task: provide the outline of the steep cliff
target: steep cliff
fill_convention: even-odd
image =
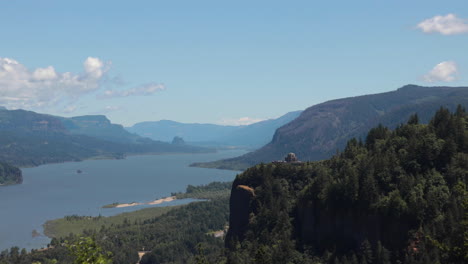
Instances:
[[[230,224],[228,232],[226,236],[226,241],[243,241],[246,233],[248,229],[249,217],[250,213],[254,211],[251,203],[255,195],[254,190],[250,187],[245,185],[241,185],[235,182],[231,191],[230,202],[230,212],[235,212],[230,214],[230,218],[229,220]]]

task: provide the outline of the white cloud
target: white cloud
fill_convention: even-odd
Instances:
[[[89,76],[93,76],[95,78],[101,78],[103,74],[103,70],[104,64],[100,59],[91,57],[88,57],[84,63],[84,68],[86,72]]]
[[[84,72],[80,73],[62,72],[64,73],[57,72],[53,66],[49,66],[44,68],[38,68],[31,71],[25,66],[14,59],[6,58],[0,58],[0,105],[15,109],[18,108],[34,109],[54,106],[67,101],[73,101],[81,95],[98,90],[101,86],[104,76],[109,69],[108,64],[97,58],[88,57],[83,64],[84,68]],[[70,111],[71,109],[63,109]]]
[[[119,97],[140,96],[149,96],[154,94],[157,92],[165,89],[165,86],[163,84],[155,83],[147,83],[149,84],[140,85],[140,86],[129,89],[123,90],[109,90],[103,91],[105,92],[97,97],[101,98],[114,98]]]
[[[426,33],[439,33],[445,35],[452,35],[459,34],[468,33],[468,23],[466,19],[459,18],[454,14],[448,14],[445,16],[435,16],[431,18],[425,20],[421,22],[416,27]]]
[[[230,125],[237,126],[244,125],[248,125],[262,121],[267,120],[265,119],[256,118],[246,117],[243,117],[235,119],[228,118],[222,119],[219,123],[219,124],[224,125]]]
[[[36,69],[33,73],[33,78],[38,81],[52,80],[57,78],[57,74],[55,71],[54,67],[50,66],[45,68],[40,68]]]
[[[423,79],[427,82],[450,82],[456,80],[458,72],[458,68],[456,63],[452,61],[445,61],[438,64],[427,74],[423,76]]]

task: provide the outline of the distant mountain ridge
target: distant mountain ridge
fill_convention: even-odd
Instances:
[[[133,134],[124,129],[123,125],[117,124],[112,124],[110,120],[106,116],[102,115],[87,115],[85,116],[79,116],[68,118],[61,118],[63,124],[67,131],[72,134],[77,135],[86,135],[97,138],[110,141],[122,143],[136,143],[144,139],[136,134]]]
[[[121,158],[128,154],[189,153],[210,152],[210,149],[185,145],[176,145],[153,140],[129,133],[120,125],[113,124],[104,116],[84,116],[68,118],[36,113],[31,111],[19,110],[8,110],[2,109],[0,113],[0,161],[17,166],[34,166],[42,164],[69,161],[77,161],[94,157]]]
[[[468,87],[425,87],[414,85],[407,85],[397,90],[384,93],[345,98],[329,101],[312,106],[302,112],[300,116],[291,122],[277,129],[271,142],[259,149],[236,158],[206,163],[193,164],[194,166],[229,169],[244,169],[262,162],[269,162],[281,159],[289,152],[294,152],[302,160],[319,160],[327,158],[334,154],[338,149],[342,149],[350,138],[361,138],[365,136],[366,131],[380,123],[391,128],[406,122],[411,114],[418,113],[421,122],[425,123],[442,106],[446,107],[453,111],[459,103],[464,106],[468,106]]]
[[[13,131],[17,132],[32,131],[46,131],[55,132],[66,133],[67,131],[61,120],[54,116],[45,114],[40,114],[35,112],[23,110],[8,110],[4,107],[0,109],[0,131]]]
[[[130,132],[135,133],[141,136],[148,137],[154,140],[160,140],[170,142],[175,136],[183,138],[186,142],[193,143],[209,143],[223,145],[244,146],[253,148],[262,146],[270,141],[276,129],[298,117],[302,111],[294,111],[286,114],[278,118],[266,120],[249,125],[241,126],[227,126],[211,124],[204,124],[192,123],[194,124],[183,123],[167,120],[143,122],[135,124],[131,127],[125,128]]]

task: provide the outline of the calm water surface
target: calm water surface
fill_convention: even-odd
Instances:
[[[96,216],[100,214],[106,216],[144,208],[149,206],[140,206],[121,208],[101,209],[103,205],[118,202],[146,202],[168,196],[173,192],[184,191],[188,184],[195,185],[205,184],[215,181],[232,181],[238,172],[232,171],[187,167],[194,162],[209,161],[241,155],[246,152],[242,150],[230,150],[208,154],[152,155],[144,156],[132,156],[122,160],[91,160],[87,161],[45,165],[33,168],[23,169],[24,184],[19,185],[0,187],[0,210],[1,214],[0,229],[0,250],[14,246],[30,249],[44,247],[51,240],[44,236],[32,237],[32,231],[37,230],[42,234],[43,230],[42,226],[45,221],[73,214]],[[162,205],[171,205],[183,203],[188,201],[176,201]],[[81,174],[77,174],[77,170],[82,170]]]

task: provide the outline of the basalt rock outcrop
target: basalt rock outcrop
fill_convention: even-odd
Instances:
[[[228,232],[226,236],[226,241],[243,241],[245,237],[245,234],[248,228],[249,220],[250,213],[254,211],[252,201],[255,196],[255,191],[251,187],[244,185],[238,184],[238,182],[234,182],[233,185],[230,198],[230,211],[229,228]]]

